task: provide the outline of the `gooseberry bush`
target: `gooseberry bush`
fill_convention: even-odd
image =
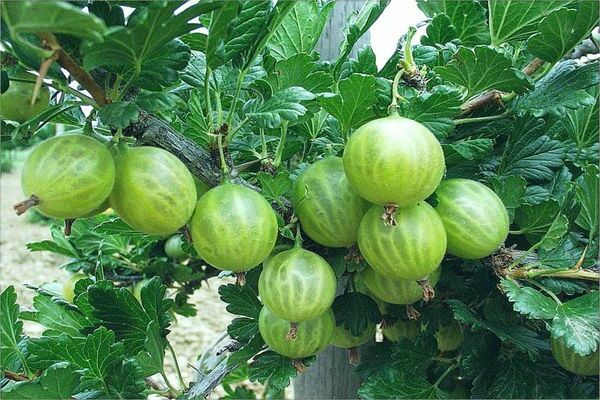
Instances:
[[[2,2],[2,144],[23,147],[35,142],[46,124],[64,124],[70,132],[42,141],[34,147],[22,169],[23,202],[14,206],[19,214],[33,208],[53,219],[52,239],[27,244],[30,252],[49,251],[70,258],[62,267],[73,274],[60,291],[48,286],[34,287],[33,308],[21,307],[11,285],[1,294],[2,398],[144,398],[152,393],[171,398],[202,398],[222,382],[226,398],[253,398],[256,394],[236,384],[247,379],[264,385],[265,396],[276,396],[314,362],[329,344],[349,350],[353,370],[361,381],[357,396],[370,398],[597,398],[600,330],[598,283],[598,61],[579,55],[597,52],[598,1],[416,0],[427,18],[419,41],[411,27],[384,68],[378,69],[370,46],[351,50],[387,7],[389,0],[369,0],[348,19],[337,57],[326,61],[314,50],[335,4],[326,0],[168,1]],[[204,317],[189,296],[208,281],[215,282],[228,311],[236,316],[226,330],[230,339],[209,368],[200,362],[194,382],[168,380],[164,359],[176,356],[168,339],[173,318]],[[39,338],[24,335],[23,320],[41,324],[45,329]],[[227,275],[237,283],[222,284]]]

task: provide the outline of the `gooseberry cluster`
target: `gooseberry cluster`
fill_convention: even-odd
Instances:
[[[122,220],[138,231],[154,235],[171,235],[189,225],[193,245],[200,258],[216,268],[236,273],[241,284],[244,272],[263,264],[258,284],[259,295],[264,306],[259,317],[259,331],[270,349],[290,358],[299,359],[319,353],[330,343],[339,347],[352,349],[374,337],[375,325],[356,336],[343,326],[337,326],[331,307],[336,295],[336,277],[332,268],[321,255],[303,248],[300,234],[293,248],[273,254],[278,235],[278,222],[272,206],[255,190],[227,181],[199,196],[195,180],[183,163],[168,151],[153,147],[129,147],[121,143],[101,143],[92,137],[80,134],[59,135],[43,142],[30,153],[23,170],[22,185],[28,200],[16,206],[19,213],[32,206],[50,217],[72,220],[97,214],[111,207]],[[440,264],[446,252],[465,259],[482,258],[494,252],[506,238],[508,231],[508,215],[500,199],[481,183],[463,179],[442,180],[445,168],[443,152],[435,136],[423,125],[396,114],[364,124],[349,139],[343,157],[326,157],[309,166],[297,179],[292,190],[292,203],[302,229],[310,239],[322,246],[337,248],[357,245],[368,265],[357,278],[362,284],[362,291],[380,303],[410,305],[422,299],[426,301],[432,298],[441,273]],[[388,339],[411,338],[420,332],[420,324],[399,320],[382,331]],[[173,236],[166,245],[166,251],[174,260],[182,256],[182,236]],[[449,335],[442,332],[437,340],[445,351],[456,347],[457,343],[441,343]],[[444,327],[455,331],[454,338],[459,338],[460,326]],[[434,193],[435,208],[425,200]]]

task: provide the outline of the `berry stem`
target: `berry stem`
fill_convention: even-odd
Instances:
[[[435,296],[435,292],[428,279],[429,278],[425,278],[417,281],[422,288],[423,294],[423,299],[426,303],[427,302],[431,301]]]
[[[204,87],[205,91],[205,97],[207,116],[209,131],[212,130],[213,125],[212,114],[212,107],[210,93],[210,78],[212,71],[210,67],[206,66],[205,77]]]
[[[237,272],[235,273],[236,279],[236,285],[239,286],[244,286],[246,282],[246,272]]]
[[[398,89],[399,82],[402,77],[404,73],[404,69],[401,68],[396,74],[393,81],[392,86],[392,98],[391,103],[388,109],[389,115],[399,115],[398,108],[398,99],[404,100],[404,98],[399,94]]]
[[[417,320],[420,315],[420,313],[416,310],[412,304],[409,304],[405,306],[406,308],[406,313],[407,317],[411,320]]]
[[[222,173],[224,181],[225,180],[227,180],[229,176],[229,169],[226,162],[224,154],[222,136],[222,135],[221,131],[217,132],[217,141],[219,153],[221,168]]]
[[[40,199],[35,195],[31,195],[29,198],[14,205],[13,208],[16,212],[17,215],[20,215],[26,212],[28,209],[37,205],[40,203]]]
[[[298,373],[302,373],[306,370],[306,366],[303,364],[302,360],[298,359],[291,360],[294,367]]]
[[[348,349],[349,363],[354,366],[358,365],[360,362],[360,355],[358,352],[357,347],[352,347]]]
[[[298,221],[297,220],[296,225],[295,243],[294,246],[296,248],[302,248],[302,244],[303,240],[301,235],[301,231],[300,222]]]
[[[74,219],[65,219],[64,222],[64,235],[66,236],[70,236],[71,234],[73,222],[76,220]]]
[[[458,119],[454,120],[454,124],[457,125],[465,124],[470,123],[477,123],[490,121],[497,120],[509,117],[512,115],[509,111],[505,111],[505,112],[500,114],[488,116],[479,117],[467,118]]]

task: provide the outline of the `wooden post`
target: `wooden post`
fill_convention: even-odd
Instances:
[[[360,386],[360,381],[349,363],[347,350],[330,346],[317,356],[317,361],[295,379],[294,384],[294,399],[299,400],[326,399],[358,399],[357,391]],[[345,26],[347,18],[351,13],[362,8],[364,0],[338,0],[318,42],[316,49],[320,54],[322,60],[334,61],[340,52],[339,47],[344,37],[343,27]],[[367,32],[354,47],[351,55],[355,56],[358,49],[370,42]]]
[[[321,60],[330,61],[334,60],[338,56],[340,51],[339,47],[343,40],[344,36],[343,28],[349,15],[353,12],[361,9],[365,0],[337,0],[329,19],[324,28],[320,38],[315,49],[321,54]],[[354,47],[350,56],[355,57],[358,49],[369,43],[369,35],[367,31]]]

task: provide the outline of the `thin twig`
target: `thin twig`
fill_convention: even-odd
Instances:
[[[100,85],[81,67],[77,64],[73,58],[63,50],[55,36],[49,32],[42,32],[37,35],[44,43],[45,47],[55,51],[58,56],[57,60],[60,66],[68,71],[72,77],[86,89],[99,106],[103,106],[109,103],[107,99],[104,91]]]

